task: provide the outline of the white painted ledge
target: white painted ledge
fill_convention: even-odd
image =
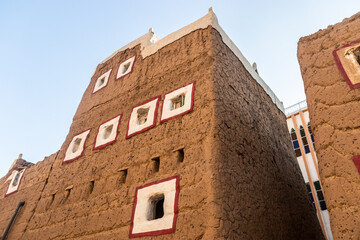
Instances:
[[[217,30],[220,34],[224,43],[227,45],[243,64],[246,69],[251,75],[262,87],[265,91],[270,97],[276,106],[284,113],[284,108],[283,104],[255,70],[245,57],[220,26],[216,16],[210,7],[208,14],[194,22],[182,28],[177,31],[172,33],[161,39],[160,39],[152,32],[151,28],[148,33],[144,35],[132,42],[123,47],[114,53],[109,57],[100,63],[103,63],[110,59],[119,52],[132,48],[140,44],[141,50],[141,56],[145,58],[155,53],[160,49],[166,46],[188,34],[198,29],[204,29],[211,26]]]

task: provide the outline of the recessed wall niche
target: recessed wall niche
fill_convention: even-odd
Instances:
[[[189,112],[193,109],[194,98],[194,94],[195,82],[192,83],[184,87],[178,89],[166,94],[164,100],[162,108],[161,118],[161,122],[163,122],[184,114],[188,113]]]
[[[128,138],[134,135],[147,130],[155,126],[156,124],[156,119],[158,106],[160,98],[160,96],[156,97],[143,103],[137,106],[133,107],[130,118],[128,123],[128,127],[126,137]]]
[[[146,236],[151,236],[174,233],[176,229],[176,223],[178,212],[178,202],[180,186],[179,183],[179,176],[175,176],[163,180],[147,184],[136,189],[130,231],[130,238]]]
[[[96,81],[94,86],[93,93],[94,93],[107,86],[107,85],[112,69],[109,70],[100,76]]]
[[[99,126],[93,149],[99,149],[103,148],[112,143],[115,142],[118,134],[118,129],[122,114],[119,115],[105,122]]]
[[[74,136],[67,149],[65,155],[65,157],[62,163],[64,164],[65,163],[71,162],[82,156],[83,154],[85,143],[91,130],[92,129],[89,129],[85,131],[75,136]]]
[[[116,79],[117,80],[127,75],[132,72],[135,60],[135,58],[137,57],[133,56],[120,64],[118,70],[117,74]]]

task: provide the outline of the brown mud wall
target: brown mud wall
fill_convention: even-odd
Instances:
[[[217,161],[214,165],[215,171],[219,173],[215,182],[216,203],[221,210],[219,217],[221,229],[216,239],[323,239],[323,235],[313,207],[308,197],[303,179],[292,148],[287,128],[285,116],[276,106],[260,85],[255,81],[242,64],[227,46],[223,43],[219,34],[214,31],[214,56],[218,56],[215,62],[214,84],[216,97],[216,114],[217,118],[215,136],[219,146]]]
[[[176,233],[155,237],[159,239],[198,239],[203,238],[212,239],[212,221],[214,212],[212,205],[212,175],[208,163],[214,156],[211,143],[214,115],[212,82],[213,62],[211,55],[211,28],[207,29],[195,31],[144,59],[140,56],[140,45],[119,53],[105,63],[98,66],[89,86],[84,94],[71,126],[70,131],[54,162],[52,170],[44,190],[39,197],[43,184],[27,194],[27,203],[40,198],[24,233],[24,228],[15,227],[11,231],[10,239],[16,239],[22,235],[22,239],[128,239],[132,211],[136,187],[180,174],[180,189],[179,210]],[[160,124],[160,109],[158,113],[156,127],[125,140],[127,125],[132,107],[160,95],[164,98],[164,94],[196,81],[194,107],[192,112]],[[123,114],[116,142],[100,150],[92,150],[98,126],[119,114]],[[92,128],[85,147],[84,155],[73,162],[62,165],[66,149],[73,136],[89,128]],[[1,228],[7,222],[23,190],[27,185],[28,171],[19,192],[6,198],[0,197],[0,201],[12,203],[6,216],[1,216]],[[137,58],[132,73],[116,81],[115,76],[120,63],[136,54]],[[92,92],[96,79],[110,68],[113,69],[107,86],[93,95]],[[160,157],[160,172],[155,172],[151,161],[152,157]],[[184,162],[178,162],[176,149],[184,148]],[[15,225],[21,224],[29,219],[20,215]],[[124,181],[124,169],[127,169],[127,175]],[[95,181],[91,192],[91,181]],[[33,169],[39,169],[38,163]],[[141,239],[151,239],[151,237],[144,237]],[[4,204],[2,208],[9,209]]]
[[[329,211],[332,231],[335,239],[360,239],[360,179],[359,174],[352,160],[353,155],[360,155],[360,88],[351,90],[339,70],[332,54],[333,50],[360,38],[360,12],[352,17],[309,36],[300,39],[298,45],[298,58],[304,83],[311,123],[314,135],[320,174],[327,206]]]

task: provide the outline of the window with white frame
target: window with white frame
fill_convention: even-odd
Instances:
[[[130,238],[145,236],[151,236],[174,233],[176,229],[176,220],[178,213],[179,183],[179,176],[175,176],[163,180],[147,184],[136,189],[133,210],[132,221],[130,231]]]
[[[120,64],[118,70],[116,78],[117,79],[121,78],[132,72],[135,60],[135,56],[133,56]]]
[[[120,124],[121,115],[116,116],[116,117],[105,122],[99,126],[97,135],[95,140],[94,149],[100,149],[116,141],[116,137],[117,137],[119,122]]]
[[[161,120],[162,122],[173,118],[187,113],[191,111],[193,109],[194,97],[194,92],[195,82],[166,94],[164,100],[162,108]]]
[[[112,69],[109,70],[100,76],[96,81],[94,86],[93,93],[94,93],[107,86],[110,74],[111,74]]]
[[[159,96],[157,97],[139,105],[133,108],[132,111],[131,115],[129,120],[127,133],[126,136],[128,138],[136,134],[147,130],[155,126],[156,124],[156,118],[158,106],[160,98]]]
[[[64,161],[63,159],[63,163],[71,162],[72,161],[82,156],[84,149],[85,143],[90,132],[90,129],[89,129],[73,137],[66,151]]]
[[[18,191],[18,189],[20,185],[21,180],[25,171],[25,169],[21,169],[23,170],[15,170],[12,172],[12,176],[11,181],[8,188],[6,193],[5,196],[8,196]]]

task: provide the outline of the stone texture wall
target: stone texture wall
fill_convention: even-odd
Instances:
[[[332,54],[333,50],[360,38],[360,12],[352,17],[309,36],[300,39],[298,45],[298,57],[304,84],[312,127],[316,141],[315,145],[319,164],[319,170],[328,209],[330,213],[331,228],[335,239],[360,239],[360,216],[359,212],[360,206],[358,199],[360,195],[360,181],[359,174],[352,160],[353,155],[360,155],[360,123],[359,119],[360,109],[360,88],[351,90],[339,70]]]
[[[214,40],[214,56],[216,56],[214,78],[216,101],[216,116],[215,139],[218,143],[217,160],[214,164],[215,172],[219,173],[215,182],[216,203],[221,210],[219,215],[221,230],[217,234],[216,239],[324,239],[313,207],[306,193],[304,181],[294,155],[288,133],[285,116],[276,106],[262,88],[245,69],[243,65],[222,41],[216,31],[213,36]]]
[[[318,239],[322,238],[315,214],[307,197],[289,140],[284,116],[276,107],[260,86],[249,75],[239,61],[221,41],[217,31],[209,26],[207,29],[197,30],[162,48],[152,55],[142,60],[139,46],[120,52],[106,62],[98,66],[74,117],[68,136],[58,153],[28,169],[18,193],[6,198],[0,195],[1,207],[8,214],[0,217],[0,223],[7,223],[18,198],[27,202],[10,233],[10,239],[128,239],[136,187],[176,175],[180,176],[179,212],[175,233],[153,237],[143,237],[143,239],[287,239],[295,239],[300,236]],[[193,111],[187,114],[160,124],[160,111],[157,117],[157,126],[126,140],[126,130],[132,107],[161,94],[161,107],[164,94],[196,81]],[[123,114],[116,142],[100,150],[92,150],[98,126],[119,114]],[[93,128],[85,146],[84,155],[73,162],[62,165],[66,149],[73,136],[89,128]],[[138,56],[132,73],[115,82],[118,64],[134,55]],[[92,92],[96,79],[110,68],[114,68],[107,86],[93,95]],[[160,157],[160,167],[158,172],[154,171],[152,161],[153,157]],[[178,162],[176,149],[184,148],[184,162]],[[31,180],[30,168],[34,172],[37,180]],[[3,183],[1,192],[7,191]],[[34,187],[30,190],[26,191],[28,185]]]

